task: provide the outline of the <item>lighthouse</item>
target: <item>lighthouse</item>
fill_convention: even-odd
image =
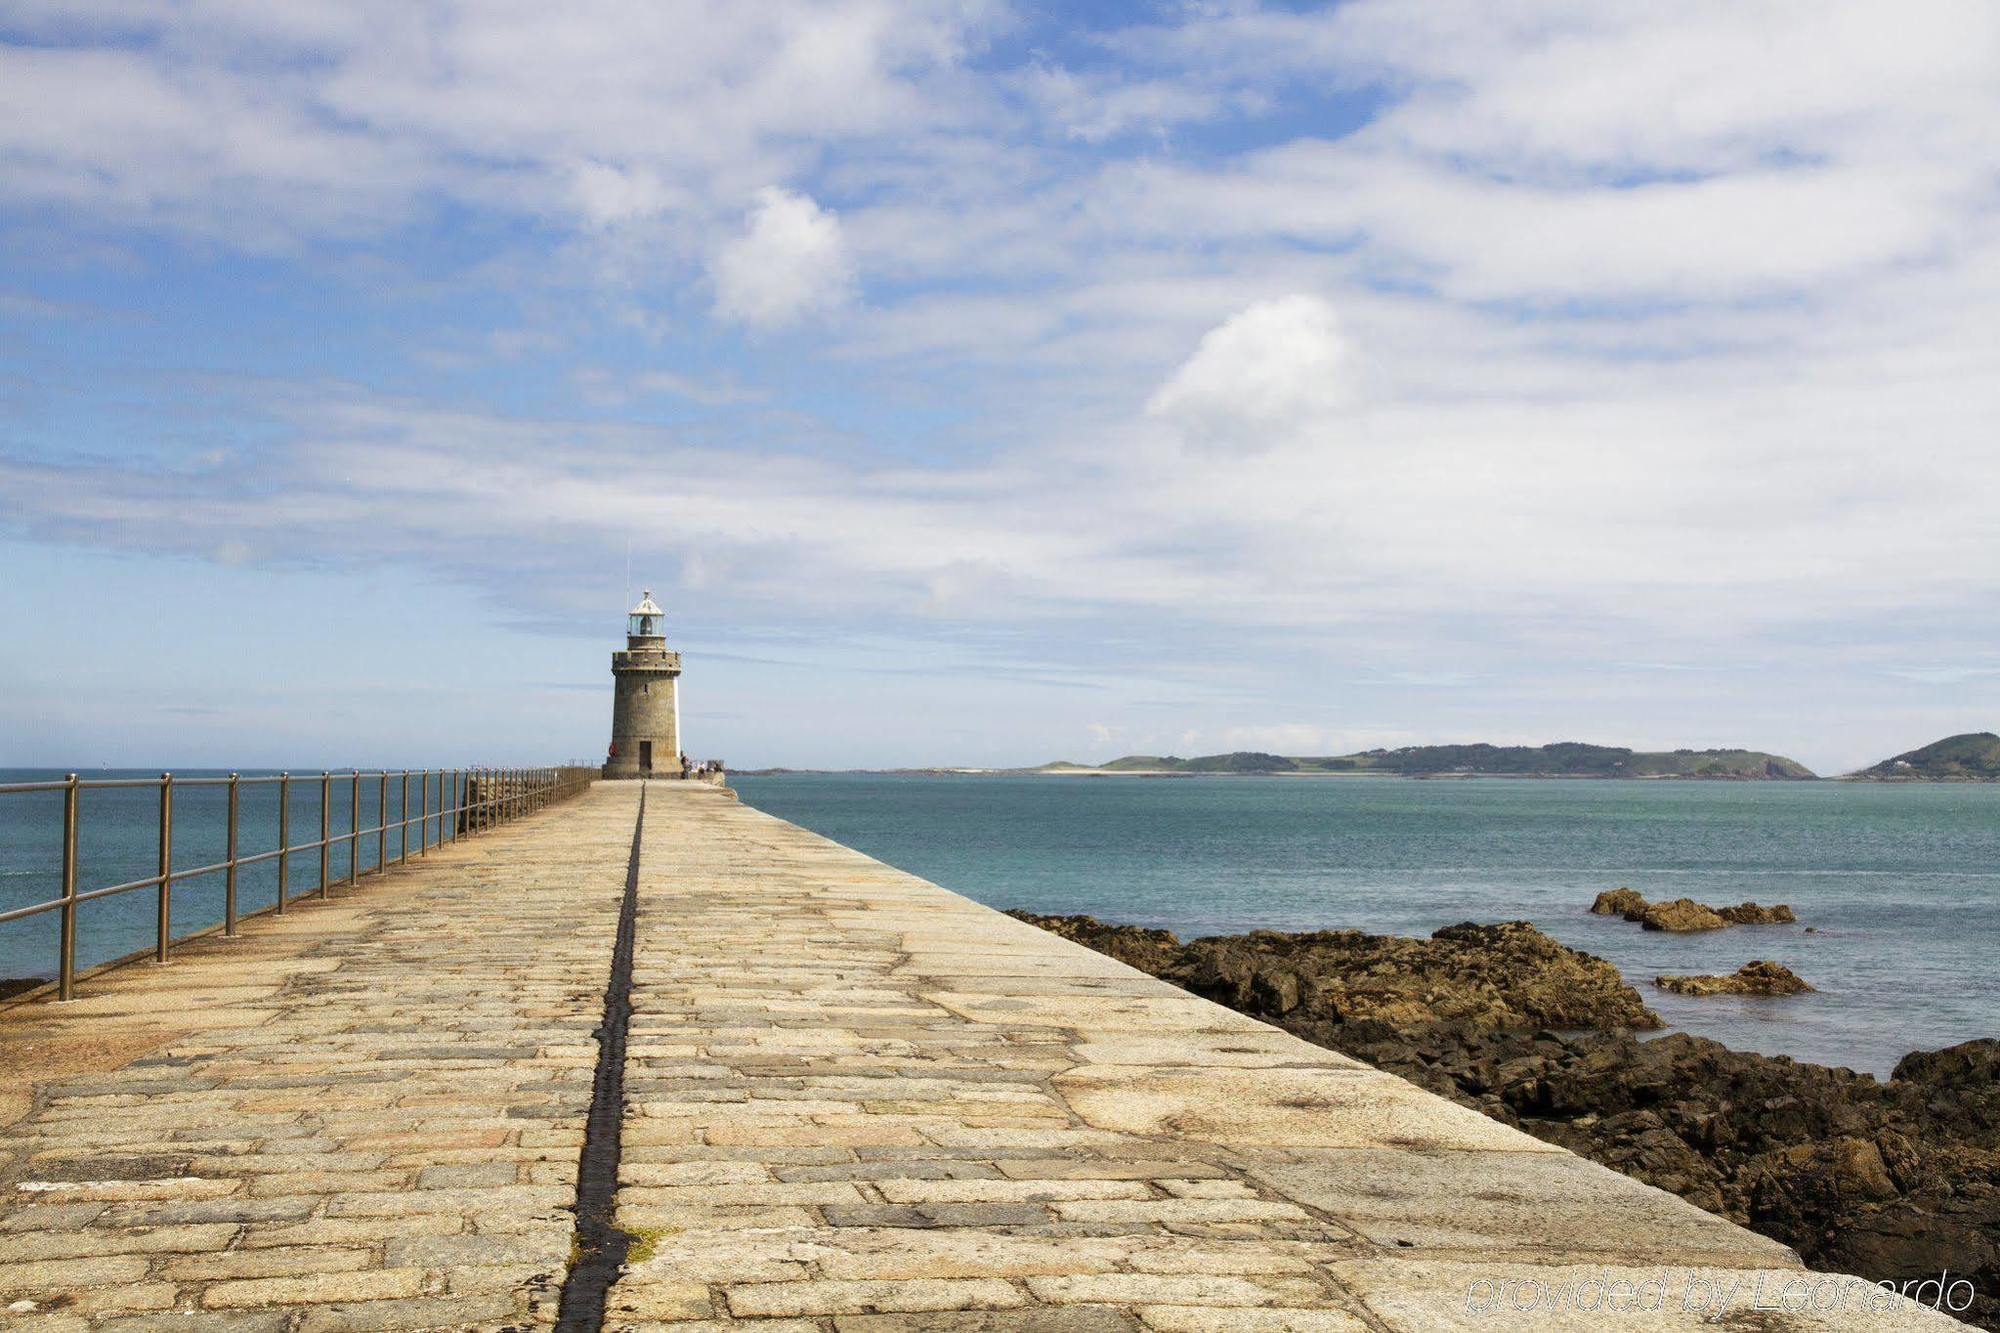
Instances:
[[[628,779],[655,776],[678,778],[682,776],[677,687],[681,667],[679,654],[665,646],[663,613],[647,589],[628,615],[626,648],[611,655],[614,686],[612,733],[608,756],[601,773],[606,779]]]

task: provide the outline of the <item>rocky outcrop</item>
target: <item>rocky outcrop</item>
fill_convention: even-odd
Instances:
[[[1655,978],[1655,985],[1670,992],[1693,996],[1728,994],[1782,996],[1812,991],[1811,986],[1782,964],[1767,960],[1753,960],[1729,975],[1662,975]]]
[[[1712,909],[1727,922],[1738,925],[1792,924],[1798,920],[1791,908],[1785,904],[1777,904],[1770,907],[1762,907],[1752,900],[1734,906]]]
[[[1078,943],[1153,975],[1165,975],[1180,953],[1181,943],[1172,931],[1105,923],[1087,915],[1047,916],[1012,910],[1008,915]]]
[[[1788,905],[1779,904],[1766,908],[1750,900],[1730,907],[1714,908],[1685,897],[1657,903],[1650,902],[1629,886],[1599,893],[1589,910],[1595,915],[1618,915],[1649,930],[1684,932],[1712,930],[1740,924],[1757,925],[1795,923],[1797,918]]]
[[[1729,920],[1714,910],[1691,899],[1683,897],[1669,902],[1649,904],[1640,915],[1639,921],[1643,929],[1651,931],[1692,932],[1726,928],[1730,924]]]
[[[1170,932],[1108,926],[1089,917],[1044,917],[1018,912],[1014,915],[1242,1011],[1303,1022],[1377,1021],[1404,1028],[1449,1021],[1475,1030],[1519,1026],[1565,1028],[1658,1028],[1663,1024],[1609,962],[1559,944],[1526,922],[1446,927],[1425,940],[1342,930],[1293,934],[1267,931],[1195,940],[1181,946]]]
[[[1605,891],[1598,894],[1590,910],[1593,914],[1622,916],[1626,919],[1636,921],[1649,905],[1646,899],[1635,890],[1627,886],[1613,890]]]
[[[1745,1052],[1683,1033],[1642,1041],[1627,1030],[1635,1013],[1657,1022],[1606,963],[1557,944],[1525,924],[1451,927],[1424,941],[1340,931],[1287,935],[1267,932],[1180,944],[1168,933],[1033,917],[1076,939],[1097,938],[1127,960],[1150,958],[1145,970],[1374,1065],[1789,1244],[1814,1268],[1900,1282],[1934,1278],[1942,1268],[1971,1282],[1979,1296],[1959,1317],[2000,1331],[2000,1041],[1984,1040],[1905,1057],[1887,1082],[1849,1071]],[[1589,997],[1566,1004],[1558,993],[1580,982]]]

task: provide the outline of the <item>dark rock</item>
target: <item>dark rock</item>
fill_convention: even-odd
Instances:
[[[1946,1090],[1956,1090],[2000,1098],[2000,1040],[1980,1039],[1930,1052],[1913,1052],[1899,1061],[1891,1076],[1893,1081],[1924,1085]]]
[[[1627,886],[1599,893],[1590,910],[1595,915],[1621,915],[1632,921],[1637,919],[1635,913],[1642,914],[1648,904],[1645,898],[1635,890]]]
[[[1621,887],[1615,890],[1599,892],[1590,909],[1593,914],[1621,916],[1650,930],[1685,931],[1716,929],[1739,924],[1794,924],[1797,918],[1788,905],[1778,904],[1767,908],[1751,901],[1728,907],[1714,908],[1685,897],[1668,902],[1652,903],[1630,887]]]
[[[1105,923],[1087,915],[1045,916],[1016,910],[1008,915],[1103,953],[1142,971],[1158,974],[1180,953],[1180,941],[1171,931]]]
[[[1662,975],[1655,978],[1656,986],[1674,993],[1695,996],[1723,994],[1739,994],[1779,996],[1808,992],[1814,989],[1789,969],[1773,961],[1752,960],[1730,975]]]
[[[1670,902],[1649,904],[1640,915],[1640,922],[1644,929],[1652,931],[1689,932],[1726,928],[1731,922],[1712,909],[1691,899],[1683,897]]]
[[[1244,1012],[1303,1023],[1384,1021],[1398,1030],[1451,1019],[1477,1027],[1656,1028],[1662,1024],[1609,962],[1562,945],[1525,922],[1446,927],[1426,940],[1342,930],[1293,934],[1267,931],[1194,940],[1182,946],[1169,931],[1109,926],[1090,917],[1044,917],[1015,911],[1016,916]]]
[[[1714,909],[1726,922],[1739,925],[1787,924],[1796,923],[1797,918],[1787,904],[1777,904],[1765,909],[1752,900],[1734,906]]]

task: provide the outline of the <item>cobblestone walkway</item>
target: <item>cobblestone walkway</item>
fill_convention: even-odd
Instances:
[[[923,1330],[1252,1330],[1693,1328],[1718,1315],[1738,1329],[1952,1327],[1907,1305],[1871,1311],[1867,1284],[1800,1273],[1789,1251],[1685,1204],[1331,1052],[1310,1045],[767,816],[655,785],[640,865],[639,944],[619,1220],[637,1238],[632,1263],[610,1297],[614,1327],[687,1330],[745,1320],[770,1333]],[[1819,1315],[1750,1310],[1808,1294],[1786,1282],[1818,1282]],[[1630,1318],[1606,1315],[1618,1280],[1635,1284]]]
[[[1950,1327],[1907,1303],[1880,1309],[1867,1284],[1801,1273],[1787,1251],[1669,1197],[703,789],[652,784],[639,863],[638,933],[616,1221],[632,1237],[627,1269],[609,1292],[607,1328],[696,1330],[728,1323],[778,1333],[920,1330],[1240,1330]],[[42,1081],[27,1116],[0,1130],[0,1320],[34,1328],[239,1329],[515,1328],[551,1323],[571,1252],[576,1169],[597,1055],[596,1037],[639,796],[637,784],[602,784],[580,799],[440,853],[416,869],[163,969],[125,968],[57,1018],[37,1015],[44,1043],[96,1025],[138,1031],[171,1007],[183,1030],[105,1072]],[[0,1015],[0,1060],[18,1039]]]
[[[137,964],[87,984],[83,998],[59,1012],[39,1007],[8,1016],[57,1021],[77,1037],[151,1007],[200,1007],[205,1027],[109,1072],[43,1084],[32,1113],[0,1133],[0,1318],[38,1329],[355,1330],[549,1323],[569,1255],[577,1156],[596,1057],[595,1037],[639,794],[636,786],[604,784],[578,799],[448,848],[328,909],[312,904],[250,926],[243,941],[200,948],[163,969]]]

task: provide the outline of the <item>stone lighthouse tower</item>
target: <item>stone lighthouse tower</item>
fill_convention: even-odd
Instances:
[[[677,688],[681,667],[679,655],[665,647],[663,613],[647,591],[629,613],[627,647],[612,654],[614,685],[612,735],[608,757],[601,774],[609,780],[653,776],[682,777]]]

